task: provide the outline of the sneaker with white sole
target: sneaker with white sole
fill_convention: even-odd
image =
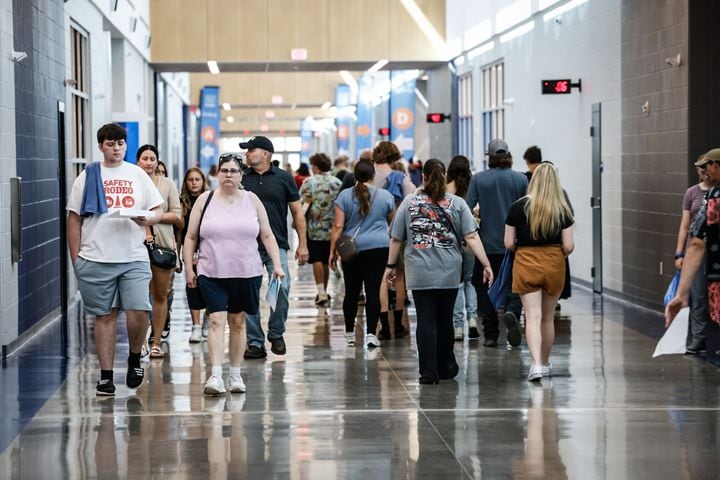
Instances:
[[[202,331],[201,325],[192,325],[191,329],[191,333],[189,338],[189,342],[192,343],[198,343],[202,341],[203,340]]]
[[[552,373],[552,365],[553,364],[550,363],[546,364],[542,364],[541,369],[542,367],[542,377],[550,377]]]
[[[345,334],[345,338],[348,346],[355,346],[356,339],[354,330],[353,332],[346,332]]]
[[[462,341],[464,338],[464,334],[463,327],[455,327],[454,330],[454,340],[457,341]]]
[[[380,346],[380,342],[378,338],[373,334],[368,334],[366,338],[366,345],[371,348],[378,347]]]
[[[206,312],[203,316],[203,321],[201,330],[203,338],[206,340],[209,334],[209,319],[207,314]]]
[[[527,379],[529,381],[537,381],[541,379],[543,375],[542,366],[542,365],[537,364],[533,364],[530,369]]]
[[[213,375],[209,377],[205,384],[204,393],[208,395],[218,395],[226,393],[225,385],[221,376],[217,375]]]
[[[234,375],[232,374],[228,376],[226,383],[227,389],[232,393],[245,393],[246,387],[242,378],[241,375]]]

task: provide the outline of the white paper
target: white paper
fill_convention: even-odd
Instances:
[[[266,296],[266,300],[268,304],[273,311],[276,309],[277,302],[280,292],[281,283],[279,279],[274,276],[269,282],[267,291]]]
[[[662,337],[658,342],[657,346],[652,358],[666,354],[684,354],[686,351],[686,341],[688,329],[689,306],[681,309]]]
[[[150,217],[154,216],[153,212],[146,210],[122,209],[116,209],[108,214],[108,218],[125,218],[146,217]]]

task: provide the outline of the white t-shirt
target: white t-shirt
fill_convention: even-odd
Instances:
[[[145,229],[127,218],[108,218],[108,215],[119,209],[134,210],[149,210],[163,204],[163,199],[145,171],[133,164],[124,162],[120,165],[112,168],[101,166],[101,172],[108,209],[108,214],[88,216],[83,219],[79,256],[90,261],[109,263],[126,263],[134,261],[149,261],[147,249],[144,245]],[[86,175],[84,170],[74,182],[67,205],[67,210],[80,214]]]

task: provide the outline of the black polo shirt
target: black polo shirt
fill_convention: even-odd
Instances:
[[[280,249],[289,250],[287,223],[288,203],[300,200],[299,192],[293,177],[288,172],[273,166],[261,175],[252,169],[243,175],[242,182],[245,189],[252,192],[259,197],[267,212],[271,228]],[[259,248],[264,249],[261,243]]]

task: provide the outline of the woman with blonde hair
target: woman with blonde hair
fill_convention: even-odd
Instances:
[[[515,252],[513,268],[512,291],[520,295],[525,313],[527,342],[532,358],[532,363],[527,380],[535,381],[551,374],[551,366],[549,359],[554,340],[554,320],[555,308],[565,282],[565,258],[571,254],[574,248],[573,230],[574,218],[561,186],[556,168],[549,162],[542,162],[535,170],[529,185],[527,195],[513,203],[506,219],[504,242],[506,248]]]

